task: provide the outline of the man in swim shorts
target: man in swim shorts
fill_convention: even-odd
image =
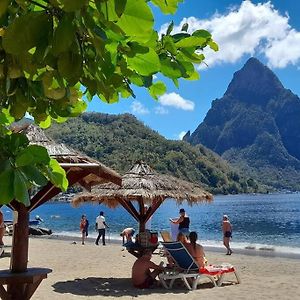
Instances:
[[[223,233],[223,243],[227,250],[227,254],[225,255],[230,255],[232,254],[232,250],[231,250],[229,242],[230,242],[230,238],[232,237],[232,228],[231,224],[227,215],[223,215],[222,229]]]

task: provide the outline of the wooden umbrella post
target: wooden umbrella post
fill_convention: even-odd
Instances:
[[[28,254],[28,245],[29,223],[29,214],[27,208],[22,204],[20,204],[18,210],[14,212],[15,216],[12,242],[12,251],[11,264],[10,268],[12,273],[24,272],[27,270]]]

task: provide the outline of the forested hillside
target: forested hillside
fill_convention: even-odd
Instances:
[[[122,174],[126,171],[138,160],[143,160],[149,164],[156,170],[161,173],[170,174],[194,182],[198,182],[205,188],[216,194],[251,192],[256,192],[263,189],[255,181],[249,178],[243,178],[238,172],[228,165],[225,161],[202,145],[193,146],[183,141],[174,141],[166,139],[143,124],[130,114],[112,115],[97,113],[86,113],[80,117],[72,119],[65,123],[57,125],[55,123],[51,128],[47,130],[47,134],[51,136],[55,139],[83,152],[92,157],[111,167]]]

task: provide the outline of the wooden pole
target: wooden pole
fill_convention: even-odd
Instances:
[[[12,246],[11,263],[10,268],[12,273],[16,273],[23,272],[27,271],[28,253],[28,246],[29,224],[29,213],[27,209],[24,205],[20,203],[19,207],[15,212],[15,218],[13,228]]]

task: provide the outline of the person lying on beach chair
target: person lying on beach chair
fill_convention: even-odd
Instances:
[[[146,250],[142,256],[136,260],[132,268],[132,282],[134,287],[139,288],[141,289],[154,287],[156,283],[156,279],[157,275],[164,271],[164,267],[161,266],[163,265],[157,265],[151,261],[152,254],[152,250]]]

